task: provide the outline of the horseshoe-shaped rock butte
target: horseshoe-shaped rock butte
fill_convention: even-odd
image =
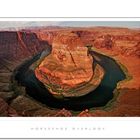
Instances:
[[[77,97],[85,95],[89,93],[95,89],[100,83],[104,75],[104,71],[102,67],[98,64],[94,65],[94,60],[92,56],[88,47],[86,47],[78,35],[74,33],[69,33],[64,32],[66,33],[61,33],[56,36],[53,40],[52,45],[52,49],[51,53],[43,58],[35,70],[35,74],[38,80],[40,80],[50,92],[53,96],[58,98],[69,97]]]

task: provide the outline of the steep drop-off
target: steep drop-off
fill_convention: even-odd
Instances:
[[[16,111],[16,109],[12,109],[10,106],[10,104],[14,98],[18,97],[18,95],[22,94],[20,93],[25,94],[25,93],[24,89],[22,93],[21,88],[15,85],[15,82],[13,82],[14,77],[14,72],[17,67],[23,63],[23,62],[36,54],[37,54],[46,48],[48,44],[47,42],[40,41],[35,33],[19,31],[0,31],[0,116],[18,116],[18,114]]]
[[[109,49],[113,50],[116,55],[117,55],[120,53],[125,56],[133,56],[140,57],[140,49],[138,43],[139,45],[140,39],[140,33],[139,29],[134,29],[120,28],[100,27],[97,27],[93,28],[70,28],[46,29],[45,31],[45,29],[34,31],[35,32],[36,32],[38,37],[42,40],[46,40],[52,44],[53,40],[57,35],[60,32],[71,32],[77,34],[81,39],[85,46],[86,45],[91,45],[96,48],[102,48]],[[136,47],[137,46],[139,47]]]
[[[83,28],[55,28],[50,28],[28,29],[17,31],[0,31],[0,94],[0,116],[140,116],[140,87],[139,83],[140,79],[139,73],[140,65],[140,29],[111,28],[107,27]],[[95,108],[88,110],[82,111],[81,113],[68,111],[66,109],[58,110],[53,109],[49,109],[43,105],[27,95],[24,87],[21,87],[17,84],[13,86],[13,81],[11,80],[13,77],[13,73],[17,67],[23,63],[26,60],[45,49],[48,44],[53,46],[53,42],[56,36],[61,33],[61,34],[65,33],[69,34],[73,33],[77,35],[82,41],[85,46],[91,46],[99,52],[107,55],[113,58],[126,67],[123,69],[127,75],[127,80],[124,81],[118,84],[116,92],[113,92],[116,98],[112,100],[110,104],[102,108]],[[117,92],[117,98],[116,96]]]
[[[36,68],[35,72],[36,76],[41,82],[45,84],[45,86],[49,89],[52,94],[67,97],[81,96],[87,94],[87,92],[83,93],[79,92],[79,93],[74,94],[74,90],[79,87],[88,84],[90,84],[94,86],[89,90],[94,90],[99,84],[100,83],[102,78],[103,78],[103,70],[99,65],[95,68],[94,67],[93,57],[91,56],[89,51],[87,47],[85,46],[84,45],[82,41],[77,34],[73,33],[59,33],[54,39],[52,43],[52,51],[50,55],[44,58],[40,65]],[[97,69],[95,72],[97,73],[94,73],[94,69]],[[99,77],[96,80],[95,77]]]

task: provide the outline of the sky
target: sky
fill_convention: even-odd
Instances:
[[[118,27],[135,28],[140,28],[140,21],[0,21],[0,29],[15,28],[21,28],[34,27],[38,26],[36,27],[43,26],[59,26],[63,27],[61,26],[77,27],[90,27],[101,26],[114,27]]]

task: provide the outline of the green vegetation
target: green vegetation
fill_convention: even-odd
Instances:
[[[94,71],[94,74],[88,83],[83,83],[73,88],[68,89],[64,88],[63,88],[60,86],[52,83],[46,84],[44,84],[47,89],[51,91],[49,92],[53,92],[51,93],[58,98],[58,96],[61,96],[61,98],[64,97],[62,98],[67,97],[77,97],[82,96],[87,94],[91,91],[95,90],[97,88],[101,81],[104,75],[104,71],[102,67],[101,66],[97,64]]]
[[[22,86],[17,83],[17,81],[13,80],[12,84],[11,82],[11,87],[15,94],[15,96],[21,95],[25,95],[26,94],[25,87]]]
[[[95,48],[93,49],[92,47],[92,51],[94,51],[101,54],[111,58],[112,59],[113,58],[120,67],[124,73],[126,77],[127,78],[117,83],[117,85],[113,92],[114,94],[114,95],[113,99],[108,102],[105,106],[101,107],[91,108],[90,110],[91,112],[97,110],[98,109],[104,110],[108,111],[106,110],[111,110],[114,106],[115,105],[115,101],[116,101],[121,92],[120,86],[121,84],[131,80],[133,78],[129,73],[126,67],[121,63],[113,57],[111,56],[109,56],[104,53],[100,52],[96,49]]]

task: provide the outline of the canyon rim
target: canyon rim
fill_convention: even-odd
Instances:
[[[93,27],[78,27],[56,26],[40,26],[38,23],[38,26],[32,26],[8,28],[4,29],[0,27],[0,116],[11,117],[25,116],[28,117],[34,116],[49,117],[70,117],[74,116],[81,117],[103,117],[107,116],[111,117],[136,116],[140,116],[140,56],[140,28],[116,27],[97,27],[93,25]],[[120,75],[120,79],[113,80]],[[114,70],[114,74],[109,72]],[[114,81],[114,86],[112,81]]]

